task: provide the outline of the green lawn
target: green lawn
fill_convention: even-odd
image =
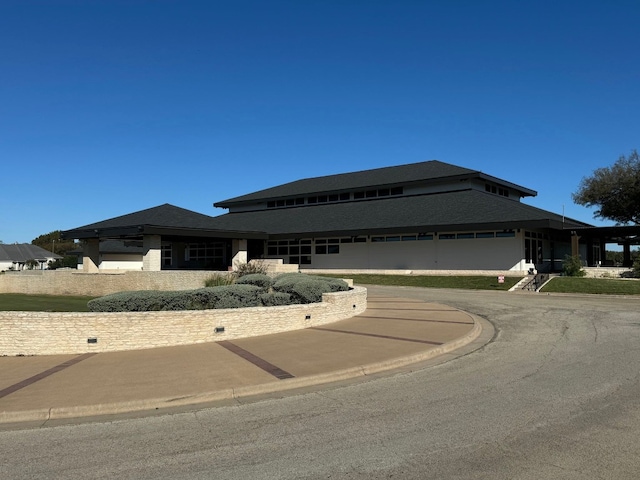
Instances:
[[[88,311],[87,302],[94,297],[76,296],[33,295],[19,294],[0,294],[0,311],[43,311],[66,312],[84,312]]]
[[[353,280],[355,284],[383,285],[394,286],[409,286],[431,288],[447,288],[466,289],[489,290],[507,290],[516,284],[523,277],[505,277],[504,283],[498,283],[498,276],[434,276],[412,275],[384,275],[362,274],[346,275]]]
[[[497,277],[481,276],[431,276],[409,275],[381,275],[357,274],[348,276],[357,284],[422,287],[427,288],[443,288],[489,290],[499,290],[506,291],[518,282],[522,277],[506,277],[503,284],[498,283]],[[83,312],[88,311],[86,302],[96,297],[11,294],[0,294],[0,311],[26,311]],[[591,278],[563,277],[556,277],[543,288],[542,292],[557,293],[576,293],[599,294],[632,295],[640,295],[640,280],[595,279]]]
[[[347,276],[353,279],[355,284],[383,285],[392,286],[409,286],[431,288],[442,288],[492,290],[507,290],[517,283],[522,277],[505,277],[505,281],[502,285],[497,282],[497,277],[479,276],[431,276],[409,275],[380,275],[356,274]],[[556,277],[541,290],[545,292],[630,295],[640,295],[640,281],[628,280],[582,278],[574,277]]]
[[[640,295],[640,280],[634,280],[602,279],[574,277],[556,277],[542,288],[541,292],[558,293],[576,293],[599,294],[630,295]]]

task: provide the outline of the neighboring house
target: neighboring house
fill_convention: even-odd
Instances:
[[[478,171],[436,161],[418,163],[300,180],[215,203],[215,207],[228,209],[228,213],[213,217],[166,204],[63,232],[64,238],[85,239],[84,269],[89,272],[104,269],[101,243],[109,239],[141,241],[143,270],[180,269],[226,269],[238,263],[257,258],[279,259],[305,269],[380,270],[460,270],[525,272],[534,269],[544,271],[559,270],[566,255],[579,253],[588,263],[595,264],[604,258],[605,243],[612,240],[625,241],[640,232],[633,230],[600,231],[588,224],[522,203],[521,198],[536,196],[535,191]]]
[[[0,244],[0,271],[17,270],[29,269],[28,262],[33,261],[37,262],[33,269],[43,270],[48,268],[48,263],[57,259],[61,259],[61,256],[48,251],[38,246],[30,244]]]

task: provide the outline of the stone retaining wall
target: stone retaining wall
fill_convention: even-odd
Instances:
[[[322,303],[273,307],[255,307],[239,309],[223,309],[188,311],[137,312],[115,313],[81,312],[0,312],[0,355],[34,355],[73,354],[129,350],[220,341],[283,332],[321,325],[352,317],[365,311],[367,292],[364,287],[355,287],[350,291],[324,294]]]
[[[584,270],[587,278],[617,278],[630,277],[633,271],[629,268],[619,267],[586,267],[582,270]]]
[[[227,272],[201,271],[120,271],[93,273],[85,273],[75,270],[45,270],[38,271],[8,272],[0,275],[0,293],[15,293],[49,295],[61,295],[100,296],[123,291],[150,290],[184,290],[204,287],[205,280],[215,274],[223,274]]]

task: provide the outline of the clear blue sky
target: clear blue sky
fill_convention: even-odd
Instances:
[[[478,170],[539,191],[529,204],[574,218],[600,225],[589,209],[575,205],[570,197],[583,177],[640,147],[640,34],[640,2],[634,1],[324,0],[202,1],[180,0],[1,0],[0,5],[0,164],[2,168],[0,238],[4,243],[29,242],[41,234],[76,227],[166,203],[212,215],[224,214],[211,203],[297,179],[435,159]]]

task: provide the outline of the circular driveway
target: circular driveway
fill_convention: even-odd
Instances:
[[[575,296],[381,287],[370,287],[371,294],[395,295],[451,305],[489,319],[497,329],[493,341],[477,351],[440,365],[419,364],[408,370],[281,398],[266,398],[253,403],[156,417],[20,431],[0,432],[0,451],[4,452],[0,470],[1,478],[151,478],[300,479],[309,478],[568,479],[636,479],[640,466],[640,298]]]

